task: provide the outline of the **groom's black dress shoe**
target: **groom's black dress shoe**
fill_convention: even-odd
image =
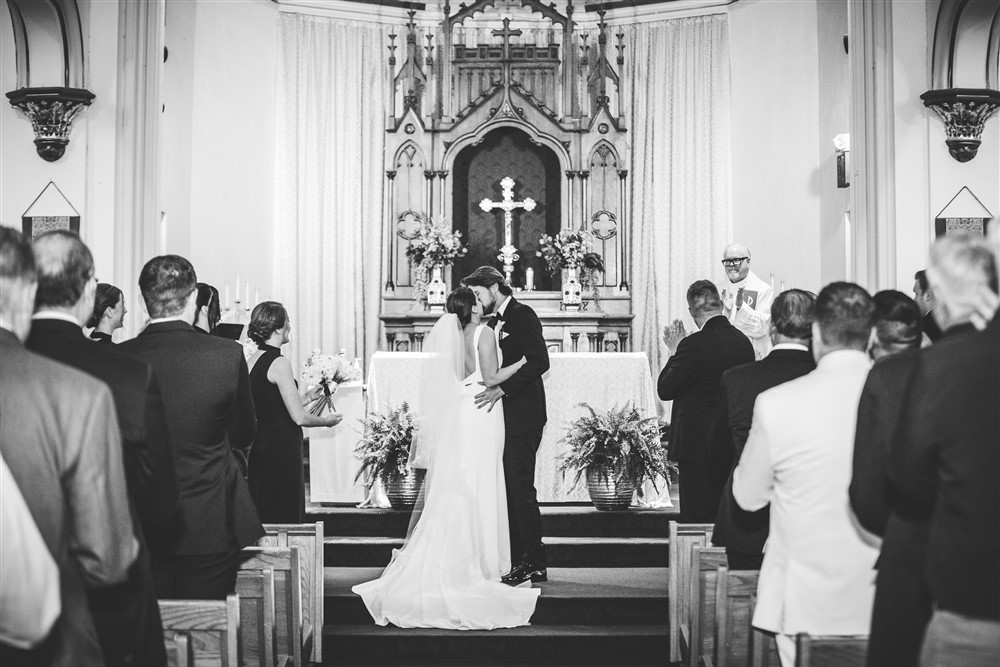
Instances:
[[[508,573],[501,578],[502,583],[512,586],[518,586],[526,582],[538,583],[547,581],[547,569],[522,562],[517,565]]]

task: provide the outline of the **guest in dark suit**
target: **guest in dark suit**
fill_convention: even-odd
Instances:
[[[25,350],[21,342],[29,332],[37,284],[32,246],[15,230],[0,226],[0,415],[0,451],[60,572],[61,615],[48,638],[30,653],[3,646],[0,650],[0,664],[70,667],[100,667],[105,664],[87,600],[87,590],[124,582],[138,552],[129,509],[119,430],[110,389],[98,379]],[[83,276],[92,295],[93,274]]]
[[[932,343],[938,341],[942,335],[942,331],[935,319],[933,312],[935,301],[934,294],[929,285],[925,270],[919,270],[914,275],[913,298],[919,308],[922,318],[922,326],[923,332]]]
[[[997,482],[1000,457],[1000,330],[995,320],[982,332],[949,336],[918,355],[903,405],[899,427],[889,455],[890,509],[906,519],[929,521],[924,573],[935,605],[921,646],[920,665],[941,667],[1000,665],[1000,503],[1000,486]],[[997,293],[996,262],[981,238],[945,236],[932,246],[928,279],[936,297],[935,315],[946,334],[973,317],[979,289],[985,285]],[[880,581],[889,563],[882,563],[879,575]]]
[[[239,549],[258,541],[264,534],[244,479],[239,473],[229,445],[245,450],[251,443],[255,432],[255,419],[246,364],[241,347],[228,341],[201,334],[192,327],[197,296],[195,270],[183,257],[169,255],[152,258],[140,272],[139,286],[151,320],[139,337],[119,345],[119,349],[150,363],[160,384],[176,469],[179,500],[176,536],[166,555],[153,554],[153,567],[158,598],[221,599],[234,590]]]
[[[547,559],[542,541],[541,520],[534,483],[536,458],[547,416],[544,385],[541,377],[549,369],[549,358],[540,320],[532,308],[515,300],[502,274],[493,267],[481,267],[461,282],[472,289],[482,304],[484,314],[493,314],[490,324],[498,337],[504,368],[524,359],[526,363],[509,379],[496,387],[490,387],[475,397],[477,407],[492,409],[498,399],[503,398],[505,433],[503,460],[511,541],[511,572],[503,577],[504,584],[517,585],[526,581],[541,582],[547,580]]]
[[[712,537],[712,545],[725,547],[730,570],[759,570],[763,560],[763,548],[769,532],[769,506],[749,513],[737,505],[732,495],[733,472],[738,463],[750,430],[756,397],[766,390],[815,370],[816,364],[809,347],[813,320],[815,296],[803,290],[793,289],[781,293],[771,304],[770,335],[773,346],[765,359],[725,371],[722,376],[720,395],[710,436],[712,466],[725,480]]]
[[[93,309],[85,323],[85,327],[92,328],[90,338],[98,343],[107,344],[113,344],[113,332],[122,327],[124,318],[127,312],[122,291],[113,285],[106,283],[98,283],[96,291]]]
[[[670,429],[671,457],[678,462],[680,491],[680,523],[710,523],[715,519],[722,490],[722,482],[712,475],[709,463],[709,429],[718,399],[722,373],[733,367],[752,362],[755,358],[753,346],[745,335],[733,326],[722,313],[722,304],[717,288],[710,280],[698,280],[687,291],[688,310],[700,330],[686,337],[682,321],[678,320],[663,330],[669,358],[658,379],[658,394],[661,400],[673,401]]]
[[[140,552],[125,584],[91,592],[89,599],[107,665],[166,665],[163,636],[150,566],[147,544],[162,552],[170,541],[177,501],[177,487],[160,390],[150,366],[109,346],[95,345],[84,336],[79,322],[93,311],[93,293],[86,276],[95,274],[92,254],[75,233],[57,230],[41,236],[33,243],[38,271],[38,285],[32,329],[25,346],[34,352],[76,368],[107,383],[112,392],[122,435],[126,477]]]
[[[199,282],[197,286],[197,292],[196,313],[193,325],[196,330],[206,333],[213,333],[221,318],[220,300],[218,291],[214,286]]]
[[[867,530],[884,538],[881,546],[867,657],[867,665],[916,665],[921,639],[931,613],[931,597],[923,576],[926,539],[926,522],[910,520],[896,512],[890,512],[887,461],[892,440],[899,423],[905,392],[921,342],[922,318],[917,304],[900,291],[888,290],[875,294],[875,324],[870,352],[876,363],[868,376],[860,398],[854,446],[853,473],[849,491],[851,506],[860,524]]]

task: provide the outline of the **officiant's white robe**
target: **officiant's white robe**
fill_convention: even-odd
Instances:
[[[771,348],[770,331],[770,311],[774,296],[774,290],[771,285],[762,280],[750,270],[747,277],[735,283],[730,282],[728,278],[716,284],[723,302],[732,307],[727,316],[730,322],[750,339],[754,347],[755,357],[758,361],[768,354]],[[738,302],[736,297],[741,296],[741,290],[743,295],[752,295],[752,307],[746,304],[744,299]]]
[[[849,506],[848,489],[851,478],[856,418],[860,395],[871,365],[866,354],[859,351],[840,350],[825,355],[812,373],[762,393],[756,400],[750,434],[734,476],[733,496],[745,510],[758,510],[770,502],[770,530],[759,580],[753,626],[787,635],[799,634],[868,634],[874,593],[877,541],[857,525]]]

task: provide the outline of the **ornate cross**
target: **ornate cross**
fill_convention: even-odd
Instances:
[[[512,245],[512,211],[517,208],[522,208],[526,211],[532,211],[537,204],[532,198],[526,198],[521,202],[513,202],[513,189],[515,182],[511,177],[504,177],[500,183],[503,193],[503,201],[495,202],[487,198],[480,201],[480,208],[485,212],[490,212],[495,209],[501,209],[504,213],[504,236],[505,244],[500,250],[500,254],[496,257],[504,263],[504,269],[508,283],[510,283],[513,269],[513,263],[519,259],[516,248]]]
[[[503,19],[503,29],[493,29],[492,34],[503,38],[502,54],[501,55],[503,82],[505,87],[509,87],[511,66],[510,61],[510,37],[515,36],[520,36],[523,32],[519,29],[510,30],[509,26],[510,20],[508,16]]]

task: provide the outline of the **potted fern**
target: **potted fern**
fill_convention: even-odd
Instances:
[[[589,412],[572,423],[563,440],[570,448],[560,461],[560,470],[564,477],[568,471],[574,471],[573,489],[585,475],[592,504],[599,510],[618,511],[627,509],[637,488],[641,496],[641,484],[647,478],[656,486],[657,478],[667,479],[668,469],[665,450],[661,444],[659,427],[656,418],[642,418],[633,403],[599,413],[586,403],[581,404]]]
[[[408,403],[404,402],[399,406],[384,413],[373,413],[362,420],[364,428],[362,438],[355,449],[355,456],[363,462],[355,478],[355,482],[365,476],[372,484],[376,479],[383,483],[388,499],[394,509],[412,510],[417,499],[425,471],[408,467],[410,450],[417,425],[416,417],[410,410]]]

